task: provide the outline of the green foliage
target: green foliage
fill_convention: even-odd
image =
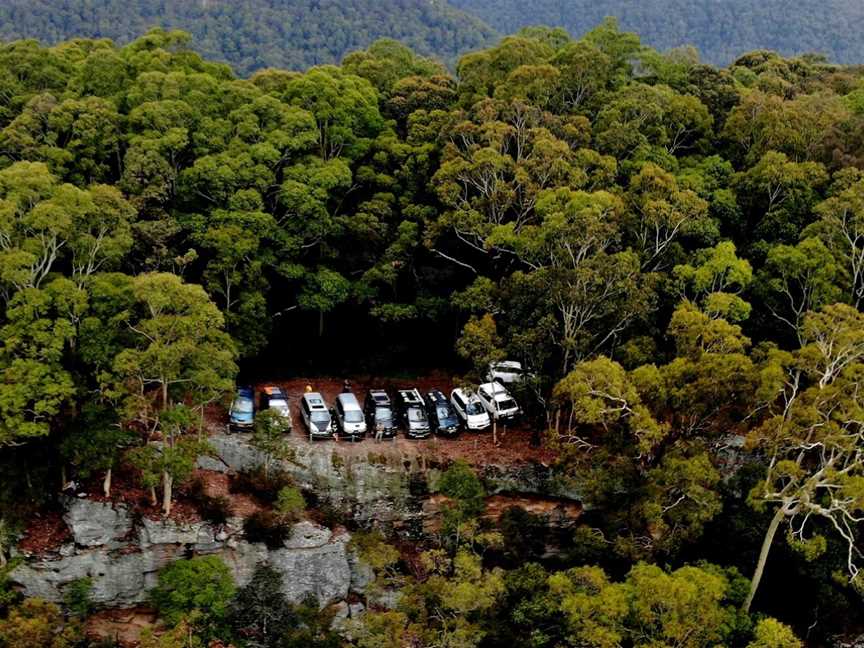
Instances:
[[[480,515],[485,509],[485,488],[473,469],[465,461],[459,460],[452,464],[442,473],[437,482],[437,491],[451,500],[444,507],[444,527],[446,532],[450,533],[454,532],[458,533],[459,526]]]
[[[841,1],[832,3],[829,11],[822,11],[823,5],[809,0],[792,6],[780,3],[756,3],[749,0],[732,0],[717,6],[696,2],[681,2],[674,5],[675,20],[669,20],[670,5],[660,0],[652,0],[634,5],[624,0],[574,0],[565,4],[548,0],[529,5],[513,0],[491,2],[487,0],[453,0],[452,5],[474,14],[502,33],[512,33],[527,25],[559,25],[575,36],[588,32],[608,16],[618,16],[622,29],[639,31],[643,42],[663,51],[685,44],[695,44],[706,61],[716,64],[729,64],[745,52],[756,49],[776,51],[788,55],[806,52],[824,52],[833,60],[849,63],[860,61],[863,56],[855,43],[850,27],[852,16],[860,16],[860,8],[854,3]],[[630,39],[621,39],[633,50],[633,42],[638,48],[639,40],[629,34]]]
[[[449,5],[426,5],[402,2],[384,3],[362,0],[319,5],[306,1],[288,6],[268,0],[242,7],[223,7],[170,5],[156,9],[142,2],[135,2],[121,9],[106,2],[96,5],[93,14],[86,19],[72,5],[59,10],[47,3],[11,5],[2,14],[2,39],[35,38],[52,43],[78,37],[99,36],[127,44],[155,24],[189,31],[193,37],[179,42],[182,47],[191,46],[210,59],[228,61],[239,74],[248,75],[256,70],[268,68],[301,69],[324,63],[337,63],[344,54],[367,46],[380,37],[403,38],[413,49],[448,60],[487,43],[495,32],[480,20]],[[99,57],[91,55],[90,68],[101,75],[87,81],[94,86],[111,87],[110,71]],[[13,12],[22,21],[15,25],[7,24]],[[94,30],[96,24],[104,26],[105,31]],[[46,19],[50,11],[55,12],[53,20]]]
[[[92,578],[82,578],[74,581],[65,587],[63,593],[63,605],[70,615],[80,619],[86,619],[91,611],[93,606],[91,599],[93,584]]]
[[[186,560],[181,560],[170,564],[160,571],[156,587],[149,594],[150,600],[159,613],[161,618],[171,627],[177,626],[193,613],[197,615],[194,624],[197,630],[205,636],[215,636],[224,623],[230,602],[236,590],[230,571],[223,561],[218,556],[202,556]]]
[[[271,467],[275,462],[293,459],[293,451],[286,436],[291,430],[291,419],[272,409],[267,409],[257,413],[255,418],[253,434],[251,442],[254,448],[263,454],[265,475],[269,475]]]
[[[533,27],[461,58],[456,75],[396,42],[351,32],[367,49],[304,73],[268,68],[246,80],[190,51],[195,41],[183,33],[155,30],[126,45],[80,39],[50,48],[25,40],[0,45],[0,500],[6,532],[0,533],[0,562],[37,505],[55,499],[57,476],[109,478],[122,456],[169,516],[176,488],[190,480],[219,407],[233,390],[239,357],[250,370],[277,357],[348,375],[397,367],[402,371],[462,358],[466,383],[478,383],[492,360],[518,359],[531,374],[513,390],[540,440],[544,429],[555,486],[581,493],[591,510],[557,559],[565,569],[587,558],[618,574],[639,560],[679,565],[710,550],[713,560],[745,566],[758,555],[754,517],[741,513],[747,491],[769,526],[750,592],[754,593],[778,528],[800,549],[766,572],[773,583],[828,597],[836,615],[854,591],[838,584],[842,570],[856,583],[862,492],[860,441],[864,264],[864,114],[860,109],[862,71],[810,55],[789,59],[763,50],[744,55],[726,70],[700,64],[693,49],[657,52],[610,18],[578,39],[557,28]],[[566,596],[577,615],[563,614],[549,576],[518,561],[546,553],[538,520],[515,510],[504,514],[500,531],[483,518],[484,485],[466,464],[457,462],[443,473],[444,548],[417,560],[380,537],[361,547],[377,576],[367,595],[372,612],[354,636],[364,645],[562,644],[581,634],[584,643],[743,644],[750,639],[749,618],[723,611],[750,602],[737,577],[713,570],[656,573],[643,564],[620,583],[586,567]],[[253,438],[266,463],[256,475],[239,475],[232,484],[275,508],[246,521],[247,538],[281,547],[302,507],[298,491],[272,466],[290,458],[284,421],[262,412]],[[241,58],[250,6],[209,5],[177,12],[221,20],[204,38],[213,44],[231,23],[231,58],[250,70],[261,62]],[[397,12],[350,2],[316,8],[323,20],[362,8],[362,18],[454,15],[442,4],[401,3]],[[215,623],[188,604],[165,642],[210,639]],[[327,642],[324,616],[297,609],[296,637]],[[194,488],[182,490],[214,524],[225,519],[230,507]],[[352,40],[332,38],[345,24],[330,19],[321,48],[340,53]],[[744,457],[764,474],[744,487],[730,477]],[[472,552],[483,552],[518,568],[512,583]],[[404,605],[383,613],[377,598],[402,585]],[[651,587],[681,604],[657,619]],[[731,547],[713,547],[718,529],[745,527]],[[787,614],[797,623],[817,605],[802,595]],[[470,34],[435,35],[455,52]],[[297,23],[276,19],[282,45]],[[684,630],[694,612],[705,617],[704,629]],[[651,639],[633,637],[636,623],[649,627]],[[320,341],[307,343],[316,318]],[[60,30],[68,10],[53,12]],[[138,3],[123,11],[132,25]]]
[[[257,567],[250,582],[236,593],[230,604],[227,621],[236,634],[257,646],[275,648],[308,646],[312,648],[335,648],[340,645],[338,636],[329,629],[327,614],[318,610],[317,601],[310,600],[296,606],[289,603],[282,592],[284,577],[269,566],[262,565]]]
[[[299,521],[306,509],[306,501],[299,489],[292,486],[286,486],[279,490],[274,506],[275,511],[285,522],[292,523]]]
[[[46,648],[73,648],[83,640],[83,627],[76,621],[65,623],[59,608],[55,605],[37,598],[30,598],[12,608],[6,618],[0,620],[0,641],[7,648],[31,648],[35,646]]]
[[[699,647],[725,641],[736,626],[739,612],[731,599],[730,580],[721,570],[709,565],[701,567],[683,567],[671,573],[655,566],[641,563],[634,566],[622,583],[612,583],[602,569],[595,567],[581,567],[552,575],[549,579],[550,587],[568,623],[568,640],[571,645],[614,646],[629,640],[650,645],[654,643]]]
[[[800,648],[803,644],[795,635],[789,627],[771,618],[767,618],[759,621],[754,632],[754,639],[747,646],[747,648]]]

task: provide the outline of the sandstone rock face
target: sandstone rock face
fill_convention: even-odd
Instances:
[[[311,443],[297,435],[290,436],[294,457],[289,461],[282,462],[281,466],[301,488],[311,491],[334,508],[362,526],[381,526],[398,530],[409,536],[422,534],[423,503],[436,484],[441,468],[430,464],[420,455],[401,455],[386,444],[368,444],[347,452],[337,443],[327,442]],[[485,465],[480,474],[489,493],[519,493],[573,500],[588,508],[581,498],[577,488],[559,479],[552,467],[526,462],[518,465]],[[264,463],[261,454],[249,445],[249,435],[223,435],[210,437],[217,456],[199,458],[199,467],[223,472],[250,470]]]
[[[159,571],[170,562],[203,554],[218,555],[227,563],[240,587],[249,582],[257,565],[268,563],[283,575],[283,592],[295,603],[312,594],[322,606],[354,601],[350,594],[364,594],[374,574],[349,548],[349,536],[308,522],[298,523],[286,545],[275,550],[245,541],[241,519],[232,519],[219,527],[202,521],[186,523],[145,518],[136,523],[124,505],[70,497],[64,518],[71,530],[73,541],[48,555],[30,556],[10,575],[26,595],[61,602],[65,586],[81,578],[93,579],[92,601],[106,607],[127,607],[146,601],[149,590],[156,584]],[[335,443],[310,443],[299,435],[290,436],[295,456],[281,465],[299,487],[315,494],[319,501],[364,527],[380,526],[408,537],[423,535],[423,521],[431,515],[425,508],[442,469],[421,452],[406,453],[386,444],[345,447]],[[489,463],[480,472],[489,494],[520,494],[578,502],[578,492],[559,480],[551,468],[533,462],[506,467]],[[249,445],[249,435],[216,435],[210,439],[217,456],[199,458],[199,468],[223,472],[253,469],[262,463],[262,455]],[[379,604],[395,605],[396,595],[384,594]]]
[[[64,516],[64,520],[71,530],[75,544],[82,547],[93,547],[112,544],[116,544],[126,536],[132,528],[132,521],[125,506],[85,499],[69,498],[66,503],[66,512]]]
[[[318,599],[319,603],[324,604],[347,599],[351,583],[351,573],[348,561],[346,547],[350,537],[345,533],[335,535],[327,530],[308,523],[300,523],[295,528],[293,536],[286,544],[286,548],[271,551],[268,557],[269,564],[277,571],[283,575],[283,592],[291,602],[300,602],[311,593]]]
[[[38,597],[55,602],[62,601],[64,589],[76,580],[89,577],[93,583],[91,598],[94,603],[106,607],[128,607],[144,602],[157,581],[159,571],[169,563],[196,555],[211,554],[220,556],[232,572],[238,586],[247,585],[258,565],[268,563],[283,575],[283,590],[290,600],[299,602],[309,595],[316,597],[322,606],[343,601],[348,597],[353,579],[346,547],[351,537],[346,533],[336,533],[309,522],[299,522],[283,548],[270,550],[262,544],[249,543],[243,537],[241,520],[235,519],[217,529],[205,522],[182,524],[169,520],[144,519],[134,531],[126,507],[84,500],[70,500],[66,518],[70,523],[75,541],[50,555],[25,557],[25,561],[12,572],[11,578],[27,597]],[[88,510],[92,515],[85,524],[82,520]]]

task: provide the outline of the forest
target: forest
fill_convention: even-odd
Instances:
[[[858,64],[862,59],[862,48],[857,34],[864,25],[864,7],[854,0],[800,0],[793,2],[782,0],[726,0],[711,2],[696,0],[545,0],[528,3],[517,0],[450,0],[450,4],[478,17],[502,34],[512,33],[523,27],[538,24],[565,28],[573,35],[583,35],[607,16],[617,17],[624,29],[638,31],[644,43],[661,50],[690,45],[695,46],[705,61],[718,65],[729,65],[746,52],[758,49],[769,49],[791,56],[809,52],[821,53],[839,63]]]
[[[264,566],[241,588],[213,555],[177,561],[162,571],[150,597],[166,632],[143,637],[144,648],[215,646],[680,647],[784,648],[840,645],[836,636],[862,632],[861,525],[864,509],[864,68],[828,63],[824,58],[753,51],[723,69],[700,63],[688,51],[657,52],[609,19],[576,41],[561,29],[529,28],[460,59],[455,72],[391,39],[304,72],[267,68],[244,78],[193,51],[188,33],[155,29],[125,45],[80,38],[47,47],[26,39],[0,45],[0,647],[86,647],[87,582],[69,590],[62,605],[20,596],[8,577],[20,561],[14,545],[68,479],[97,481],[110,496],[112,474],[124,473],[168,515],[181,490],[185,498],[197,457],[208,452],[205,414],[226,405],[238,381],[280,372],[327,375],[449,370],[471,385],[492,361],[516,359],[531,373],[519,398],[561,477],[578,485],[593,506],[568,539],[569,550],[548,561],[538,543],[544,532],[529,512],[511,509],[494,525],[482,516],[484,487],[471,465],[456,460],[437,484],[447,502],[441,530],[406,553],[379,528],[356,529],[357,549],[374,569],[373,586],[398,593],[335,633],[315,602],[289,604]],[[268,528],[245,528],[265,538],[303,510],[304,495],[266,475],[276,493]],[[491,435],[475,437],[495,453]]]
[[[517,0],[237,0],[131,0],[121,3],[104,0],[3,0],[0,4],[0,40],[32,38],[51,44],[78,37],[108,38],[125,45],[152,27],[186,30],[193,36],[193,48],[208,59],[227,62],[241,77],[268,66],[301,70],[315,65],[339,63],[345,54],[367,47],[378,38],[395,38],[423,56],[435,56],[453,71],[460,55],[494,44],[495,39],[535,24],[565,28],[573,37],[580,37],[609,15],[617,18],[624,29],[638,31],[646,44],[663,51],[678,47],[695,46],[705,62],[726,66],[748,51],[766,48],[790,56],[816,51],[839,63],[854,64],[864,61],[864,47],[859,36],[864,26],[864,7],[856,0],[727,0],[706,2],[699,0],[543,0],[528,2]]]
[[[5,0],[0,3],[0,40],[32,38],[51,44],[78,37],[106,37],[125,45],[153,27],[184,30],[192,35],[195,50],[207,58],[230,63],[237,74],[244,76],[263,68],[305,69],[314,65],[338,63],[345,54],[366,47],[379,38],[396,38],[420,54],[433,55],[453,65],[462,53],[492,44],[496,32],[481,20],[456,8],[445,1],[403,0],[212,0],[131,0],[121,3],[103,0]]]

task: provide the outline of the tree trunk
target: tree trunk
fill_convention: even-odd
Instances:
[[[61,467],[61,492],[66,490],[67,485],[68,481],[67,477],[67,473],[65,463]]]
[[[497,417],[493,416],[492,426],[493,438],[493,443],[496,447],[498,445],[497,428]]]
[[[152,506],[156,506],[158,503],[158,499],[157,499],[155,486],[150,486],[149,491],[150,497],[150,501]]]
[[[172,506],[172,493],[173,479],[167,471],[163,471],[163,501],[162,505],[163,513],[166,516],[170,515]]]
[[[324,311],[319,309],[318,335],[318,337],[323,337],[324,327]]]
[[[110,497],[112,482],[112,468],[109,467],[106,471],[103,481],[103,491],[105,498]]]
[[[781,522],[785,516],[784,507],[780,506],[771,521],[765,535],[754,574],[752,578],[750,590],[746,599],[743,605],[744,612],[749,614],[750,608],[761,580],[773,540]]]

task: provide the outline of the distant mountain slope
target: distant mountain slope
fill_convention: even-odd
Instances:
[[[788,55],[806,52],[820,52],[841,63],[864,63],[864,0],[503,0],[451,0],[451,4],[478,16],[502,33],[512,33],[525,26],[541,24],[565,27],[575,38],[592,28],[606,16],[617,16],[623,29],[638,32],[645,43],[661,50],[687,44],[697,45],[705,61],[726,65],[742,53],[756,49],[772,49]]]
[[[154,26],[183,29],[194,36],[194,45],[204,56],[230,62],[238,73],[245,74],[262,67],[301,69],[317,64],[338,62],[346,52],[364,48],[379,37],[397,38],[420,53],[435,56],[447,61],[468,50],[487,45],[495,35],[492,29],[478,19],[452,7],[443,0],[0,0],[0,39],[37,38],[49,44],[75,37],[107,37],[123,44]]]

